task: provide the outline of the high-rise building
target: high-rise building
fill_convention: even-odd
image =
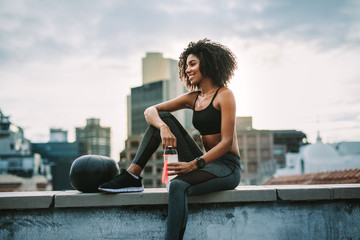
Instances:
[[[100,119],[96,118],[88,118],[86,127],[76,127],[76,140],[79,144],[79,150],[81,155],[93,154],[106,156],[110,157],[111,153],[111,127],[102,127],[100,124]]]
[[[131,93],[127,98],[127,107],[128,111],[127,116],[128,132],[128,136],[143,134],[147,126],[144,116],[144,111],[146,108],[158,103],[172,99],[186,92],[187,91],[182,83],[179,79],[178,70],[178,64],[176,60],[163,57],[162,53],[150,52],[142,59],[143,78],[142,85],[131,89]],[[191,118],[191,110],[176,111],[174,115],[186,129],[192,129]]]
[[[131,93],[128,97],[127,105],[128,135],[125,144],[125,148],[120,155],[119,167],[127,168],[130,164],[135,155],[143,135],[148,125],[144,116],[144,112],[147,107],[169,100],[187,92],[187,91],[180,79],[178,73],[178,64],[176,60],[163,57],[162,53],[151,52],[146,54],[142,61],[143,76],[142,85],[131,89]],[[161,175],[163,163],[163,151],[160,147],[155,154],[150,159],[143,172],[144,183],[145,187],[163,187],[161,180]],[[174,115],[190,134],[195,132],[191,122],[192,110],[182,110],[174,113]]]
[[[68,131],[60,128],[50,128],[50,142],[67,142],[68,140]]]

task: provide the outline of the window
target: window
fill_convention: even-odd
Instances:
[[[146,166],[144,169],[144,173],[147,174],[152,174],[152,167],[150,166]]]
[[[256,139],[254,135],[251,135],[247,136],[247,143],[250,145],[255,145],[256,143]]]
[[[251,159],[255,159],[256,157],[256,153],[255,149],[249,149],[248,152],[248,158]]]
[[[267,149],[262,149],[261,151],[261,155],[262,159],[265,159],[270,158],[270,151]]]
[[[130,144],[130,148],[138,148],[139,144],[139,142],[137,141],[131,141]]]
[[[255,162],[250,162],[252,163],[248,163],[248,166],[249,172],[254,172],[252,173],[257,172],[257,163]]]
[[[243,138],[240,134],[240,136],[238,136],[238,144],[241,145],[243,144]]]
[[[266,145],[269,144],[269,136],[265,135],[261,135],[260,141],[262,145]]]
[[[276,148],[276,150],[274,147],[274,152],[273,150],[274,155],[280,155],[284,154],[284,150],[280,148]]]
[[[156,154],[156,159],[159,160],[163,159],[163,154],[164,153],[158,152]]]
[[[145,179],[144,181],[144,185],[147,186],[152,186],[153,184],[153,180],[151,179]]]
[[[244,155],[244,150],[240,148],[239,149],[241,159]]]
[[[162,183],[160,179],[158,179],[156,180],[157,184],[157,187],[162,187]]]

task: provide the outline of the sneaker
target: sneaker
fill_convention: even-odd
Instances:
[[[115,193],[130,192],[137,192],[144,191],[144,189],[141,182],[142,178],[139,176],[138,180],[124,169],[122,169],[120,174],[110,181],[103,184],[98,187],[98,191],[99,190],[103,192]]]

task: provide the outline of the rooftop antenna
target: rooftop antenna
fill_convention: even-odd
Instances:
[[[317,114],[317,121],[316,119],[317,125],[317,134],[316,143],[322,143],[322,139],[320,135],[319,124],[319,118]]]

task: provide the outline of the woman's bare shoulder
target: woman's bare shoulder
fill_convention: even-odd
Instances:
[[[188,108],[192,108],[195,100],[199,93],[199,91],[192,91],[188,92],[182,95],[184,98],[185,99],[186,99],[187,106]]]
[[[221,97],[234,97],[234,93],[233,92],[230,88],[226,87],[222,87],[219,91],[219,93],[218,93],[221,99]]]

